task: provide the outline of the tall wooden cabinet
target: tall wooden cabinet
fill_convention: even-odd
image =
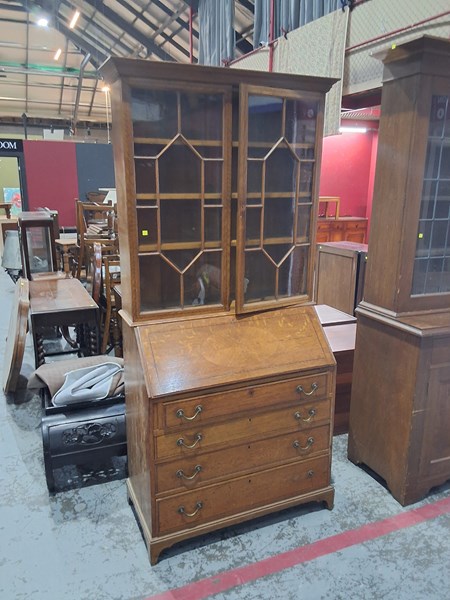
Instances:
[[[335,373],[335,362],[312,305],[313,268],[324,95],[333,80],[113,58],[104,67],[105,78],[112,84],[113,138],[117,187],[121,265],[129,475],[128,493],[144,533],[152,564],[157,561],[160,551],[180,540],[314,499],[332,506],[334,490],[330,484],[331,444]]]
[[[450,126],[450,41],[423,37],[388,51],[384,58],[384,73],[378,153],[369,252],[363,302],[359,306],[350,416],[348,457],[353,461],[364,463],[385,479],[392,494],[403,506],[417,501],[432,488],[450,479]]]

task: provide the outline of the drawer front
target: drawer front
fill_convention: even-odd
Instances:
[[[229,421],[216,424],[203,425],[200,423],[188,430],[164,434],[155,436],[156,456],[157,460],[162,460],[172,457],[190,456],[195,455],[206,449],[217,448],[234,445],[240,441],[255,440],[263,438],[270,434],[308,429],[314,425],[329,423],[331,416],[331,400],[321,400],[319,401],[309,401],[296,406],[285,407],[278,410],[241,416]]]
[[[330,483],[329,456],[323,456],[306,461],[302,461],[233,479],[222,483],[205,487],[156,500],[157,518],[159,531],[157,535],[162,535],[195,527],[230,515],[234,515],[276,502],[293,498],[324,488]]]
[[[346,227],[347,230],[357,230],[366,229],[367,225],[367,221],[354,221],[350,222],[347,222]]]
[[[305,401],[309,398],[318,399],[328,397],[330,377],[327,372],[314,375],[296,378],[271,384],[257,385],[221,393],[179,401],[162,402],[156,406],[157,420],[157,428],[167,431],[167,429],[184,427],[189,428],[200,423],[211,421],[241,412],[264,409],[271,406]]]
[[[112,446],[117,444],[126,442],[126,432],[125,415],[115,415],[98,418],[94,418],[87,416],[85,422],[78,417],[76,420],[71,421],[69,416],[66,422],[55,425],[51,424],[54,419],[43,419],[42,426],[46,433],[45,439],[49,438],[49,448],[53,456],[93,450],[100,447]]]
[[[156,483],[157,493],[172,492],[195,488],[221,478],[262,468],[266,468],[302,458],[306,459],[319,453],[328,452],[330,444],[330,427],[326,425],[305,431],[293,432],[268,439],[245,443],[231,448],[226,448],[212,452],[200,454],[195,457],[184,456],[170,462],[159,464],[156,469]]]

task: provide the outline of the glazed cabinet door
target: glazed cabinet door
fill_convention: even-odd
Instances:
[[[240,91],[237,248],[236,301],[238,313],[254,310],[256,302],[263,308],[286,305],[303,300],[312,300],[312,251],[315,238],[317,179],[319,168],[323,105],[319,95],[284,90],[242,85]]]
[[[229,263],[230,159],[231,93],[226,87],[152,82],[151,87],[141,84],[129,88],[131,110],[134,172],[135,178],[136,250],[139,294],[137,310],[141,317],[151,317],[152,313],[178,314],[209,307],[227,307],[229,303],[228,267]]]

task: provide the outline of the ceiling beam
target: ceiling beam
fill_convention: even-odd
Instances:
[[[154,43],[144,34],[135,28],[127,21],[121,17],[106,5],[102,4],[101,9],[101,14],[126,33],[139,42],[146,48],[150,54],[154,54],[162,60],[169,61],[173,60],[171,56]],[[85,3],[97,9],[98,0],[85,0]]]
[[[152,22],[143,14],[142,14],[124,0],[116,0],[120,5],[149,27],[155,32],[158,30],[158,27]],[[166,41],[170,41],[174,47],[186,56],[189,57],[189,51],[176,42],[170,39],[172,38],[163,32],[159,34]],[[156,44],[159,48],[161,46]],[[177,22],[180,19],[176,19]]]
[[[164,4],[159,0],[152,0],[152,4],[153,4],[159,8],[168,15],[170,16],[172,15],[172,11]],[[183,28],[188,31],[189,29],[189,22],[188,20],[184,20],[179,17],[179,18],[176,19],[176,23],[180,25]],[[197,31],[195,29],[193,32],[193,36],[198,39],[199,35]]]
[[[111,55],[111,45],[106,45],[106,42],[100,41],[100,37],[93,34],[85,27],[83,30],[83,39],[91,43],[95,47],[101,48],[99,49],[103,51],[104,58],[95,65],[97,69],[105,60],[105,59]],[[131,47],[120,41],[115,41],[113,34],[96,22],[92,21],[93,16],[84,15],[89,26],[92,23],[92,27],[100,33],[101,33],[104,38],[111,40],[110,44],[119,44],[127,56],[134,50]],[[58,16],[59,23],[62,24],[67,20],[67,15],[61,15]],[[72,5],[67,0],[63,0],[64,5],[72,9]],[[66,28],[70,32],[74,31]]]

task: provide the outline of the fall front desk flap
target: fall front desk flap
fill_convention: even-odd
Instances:
[[[307,370],[335,366],[334,358],[313,307],[305,306],[268,311],[239,317],[231,315],[181,321],[140,325],[136,330],[140,355],[149,397],[155,398],[171,394],[188,392],[264,378],[293,374]]]

